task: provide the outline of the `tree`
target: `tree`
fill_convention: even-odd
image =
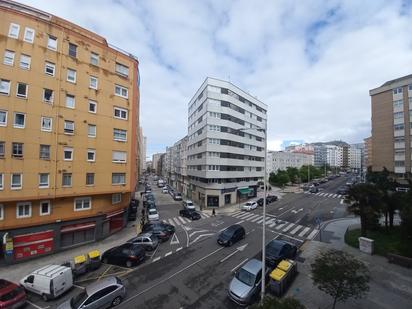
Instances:
[[[277,185],[275,186],[284,187],[288,182],[289,184],[290,180],[288,173],[286,171],[278,170],[276,174],[275,173],[271,173],[269,179],[270,184]]]
[[[312,279],[318,288],[333,297],[333,304],[332,308],[334,309],[338,301],[344,302],[351,297],[360,298],[364,296],[369,291],[369,271],[363,262],[359,261],[353,256],[342,251],[333,249],[319,254],[315,259],[314,263],[311,264]]]
[[[298,168],[294,167],[287,167],[286,171],[287,171],[289,178],[292,183],[296,183],[298,182],[300,177],[299,176],[299,172]]]
[[[277,298],[266,296],[265,297],[262,303],[251,306],[251,309],[305,309],[305,306],[298,301],[298,300],[291,297],[281,298]]]
[[[366,183],[362,183],[353,186],[349,189],[346,200],[352,204],[348,207],[348,211],[360,216],[361,228],[361,235],[366,236],[368,230],[374,229],[378,227],[379,221],[380,211],[382,207],[382,194],[380,190],[373,184]]]

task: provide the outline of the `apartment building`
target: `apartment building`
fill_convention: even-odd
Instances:
[[[33,8],[12,1],[0,0],[0,53],[2,60],[0,64],[0,234],[5,244],[0,254],[7,262],[18,261],[101,239],[123,228],[127,218],[127,207],[135,189],[137,145],[136,133],[139,126],[139,75],[137,58],[108,44],[105,38],[60,18]]]
[[[175,186],[177,190],[187,197],[188,193],[188,186],[189,186],[187,174],[187,147],[188,137],[186,136],[181,139],[173,145],[172,150],[173,157],[172,164],[173,164],[172,168],[175,181]]]
[[[381,86],[370,91],[372,111],[372,150],[373,154],[372,171],[380,171],[385,167],[399,179],[411,178],[412,167],[411,160],[411,154],[412,104],[412,75],[408,75],[403,77],[388,81]]]
[[[156,153],[152,155],[152,161],[153,169],[154,169],[156,174],[159,175],[160,173],[160,168],[159,163],[160,163],[159,161],[162,154],[163,153]]]
[[[363,167],[363,171],[366,172],[368,168],[372,166],[373,155],[372,152],[372,137],[369,137],[364,139],[364,148]]]
[[[249,94],[229,82],[207,77],[188,104],[188,129],[187,172],[190,183],[189,194],[196,203],[203,207],[217,207],[227,204],[233,204],[244,198],[256,196],[257,186],[258,181],[263,179],[264,175],[265,139],[265,133],[267,117],[267,106]]]
[[[267,159],[268,159],[267,167],[267,171],[268,175],[273,172],[275,173],[279,170],[285,170],[289,167],[300,168],[305,165],[314,165],[314,155],[312,154],[288,152],[282,151],[269,151]]]
[[[363,168],[363,164],[364,148],[364,144],[362,143],[357,143],[355,144],[351,144],[349,148],[348,155],[349,153],[349,167],[353,170],[361,172]]]

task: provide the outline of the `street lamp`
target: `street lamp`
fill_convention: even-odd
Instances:
[[[266,244],[265,230],[266,224],[265,226],[266,218],[266,209],[267,187],[267,125],[266,123],[266,128],[242,128],[238,131],[254,130],[265,133],[265,145],[264,152],[265,150],[264,163],[264,187],[263,210],[262,233],[262,265],[261,298],[261,302],[263,302],[263,300],[265,293],[265,285],[266,265],[265,260],[266,252],[265,254],[266,248],[265,250]]]

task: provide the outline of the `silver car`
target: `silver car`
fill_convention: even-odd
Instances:
[[[261,288],[262,272],[262,262],[256,259],[251,259],[238,270],[230,283],[229,288],[228,295],[230,299],[238,304],[243,306],[252,303],[254,297],[258,296]]]
[[[126,289],[120,279],[114,276],[110,276],[99,281],[93,283],[89,285],[79,294],[73,297],[60,305],[57,309],[77,309],[81,308],[88,309],[96,309],[113,307],[119,305],[125,297],[126,293]]]
[[[145,249],[149,251],[156,249],[159,243],[159,241],[157,237],[151,233],[142,233],[138,235],[138,236],[131,239],[126,242],[144,246]]]

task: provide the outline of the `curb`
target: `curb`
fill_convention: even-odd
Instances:
[[[358,218],[359,217],[347,217],[343,218],[340,218],[334,219],[327,221],[321,223],[320,225],[320,229],[323,230],[330,224],[334,223],[334,222],[350,220]]]

